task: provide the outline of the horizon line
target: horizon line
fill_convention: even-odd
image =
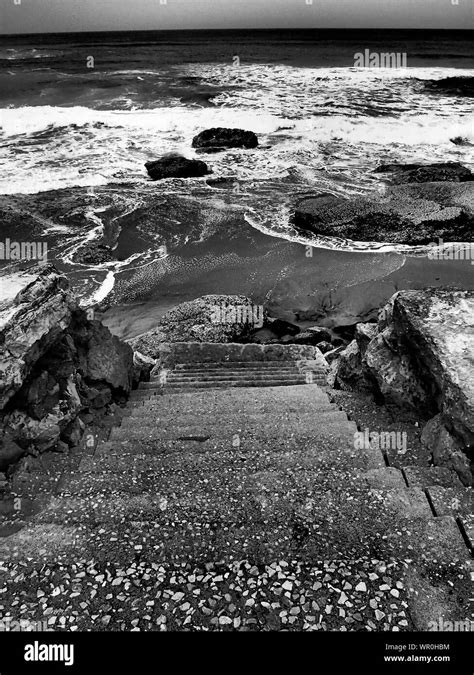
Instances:
[[[304,27],[292,28],[276,27],[264,28],[241,27],[237,28],[179,28],[157,29],[125,29],[103,30],[78,30],[80,31],[69,30],[50,32],[45,32],[23,33],[19,32],[13,33],[0,33],[0,38],[17,37],[51,36],[56,35],[106,34],[133,33],[164,33],[187,32],[191,33],[220,32],[247,32],[251,31],[258,32],[281,31],[292,32],[303,31],[307,32],[312,31],[346,31],[350,32],[365,31],[383,31],[430,32],[463,32],[465,33],[474,32],[474,28],[419,28],[397,27],[374,27],[360,28],[338,27]]]

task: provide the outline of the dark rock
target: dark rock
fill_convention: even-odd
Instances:
[[[343,353],[344,349],[344,345],[340,347],[336,348],[326,352],[324,355],[324,357],[329,364],[331,364],[337,360],[339,356]],[[330,383],[332,384],[330,385],[334,387],[335,383],[335,378],[334,376],[334,381]]]
[[[192,144],[193,148],[206,149],[207,152],[212,151],[216,151],[228,148],[248,148],[250,149],[258,147],[258,138],[254,132],[239,129],[223,128],[214,128],[203,131],[194,138]]]
[[[442,182],[446,181],[453,182],[474,181],[474,175],[468,168],[457,162],[449,162],[447,163],[435,163],[427,165],[419,164],[391,164],[383,165],[375,169],[375,173],[387,173],[392,174],[391,179],[392,183],[396,184],[415,183]]]
[[[344,349],[339,347],[339,358],[335,374],[334,387],[345,390],[356,390],[365,393],[372,393],[375,389],[377,394],[379,394],[378,390],[370,371],[366,366],[363,360],[364,353],[355,339]]]
[[[269,319],[267,323],[268,328],[278,337],[281,338],[286,335],[293,336],[300,334],[300,328],[292,323],[285,321],[281,319]]]
[[[333,337],[331,341],[332,346],[335,347],[340,347],[345,345],[346,344],[345,340],[341,337]]]
[[[228,178],[218,177],[220,178],[215,178],[207,179],[206,182],[210,187],[229,190],[239,191],[239,183],[236,179]]]
[[[59,440],[56,444],[52,449],[52,451],[57,453],[64,454],[68,452],[69,451],[69,447],[67,443],[63,441]]]
[[[469,139],[465,137],[458,136],[451,139],[449,140],[454,144],[460,146],[470,146],[474,145]]]
[[[321,327],[311,327],[306,330],[311,333],[314,337],[314,339],[320,342],[332,342],[332,337],[331,332],[325,328]],[[318,342],[313,343],[318,345]]]
[[[474,97],[474,77],[455,76],[436,80],[425,82],[425,86],[427,90],[445,95],[448,94],[459,96]]]
[[[206,163],[200,160],[190,159],[177,155],[167,155],[158,160],[147,162],[145,166],[150,176],[153,180],[159,180],[169,178],[183,178],[200,177],[211,173]]]
[[[115,257],[110,247],[99,243],[90,242],[79,248],[76,252],[73,257],[74,262],[87,265],[87,264],[96,265],[109,262],[115,260]]]
[[[74,447],[80,444],[85,428],[86,428],[84,422],[79,418],[81,417],[76,417],[64,430],[61,435],[61,439],[69,445],[67,446]]]
[[[305,330],[292,338],[291,341],[294,344],[299,344],[318,345],[327,341],[322,340],[320,334],[316,332],[309,330]]]
[[[126,393],[130,391],[132,382],[133,352],[130,346],[111,334],[109,330],[98,321],[90,321],[87,327],[86,334],[81,335],[84,339],[79,354],[80,366],[85,378],[92,382],[105,382],[114,389],[121,390]]]
[[[249,339],[250,343],[263,344],[267,344],[277,342],[279,341],[277,334],[267,327],[265,327],[256,331],[251,335]]]
[[[150,374],[156,363],[155,359],[144,355],[137,351],[135,351],[133,355],[133,387],[136,388],[141,381],[146,382],[150,381]]]
[[[3,434],[0,438],[0,470],[3,471],[10,465],[19,461],[21,457],[25,454],[25,450],[20,446],[7,434]]]
[[[320,351],[324,354],[325,354],[333,350],[333,345],[331,345],[331,343],[324,341],[317,344]]]
[[[440,239],[447,241],[470,241],[474,224],[474,180],[468,179],[462,167],[458,174],[464,176],[463,182],[418,183],[392,186],[380,197],[358,197],[349,199],[325,194],[306,198],[297,203],[292,224],[298,229],[318,235],[335,237],[357,241],[415,245],[427,245]]]

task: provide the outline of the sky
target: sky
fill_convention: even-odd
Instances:
[[[473,28],[473,0],[0,0],[0,34],[78,31],[197,29],[250,28]]]

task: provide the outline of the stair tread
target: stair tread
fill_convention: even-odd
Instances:
[[[472,488],[462,487],[453,487],[431,486],[426,489],[437,516],[444,516],[462,514],[474,514],[474,497]]]

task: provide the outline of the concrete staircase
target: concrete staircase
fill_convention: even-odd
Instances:
[[[32,620],[44,616],[65,629],[142,630],[422,630],[440,617],[464,621],[469,615],[470,576],[469,553],[452,512],[436,517],[422,485],[407,481],[401,469],[388,468],[381,451],[354,449],[355,424],[329,400],[323,386],[324,365],[317,355],[285,351],[245,350],[245,346],[200,346],[195,349],[179,346],[152,382],[139,387],[109,439],[63,473],[54,490],[19,531],[0,541],[2,601],[12,608],[12,615]]]

